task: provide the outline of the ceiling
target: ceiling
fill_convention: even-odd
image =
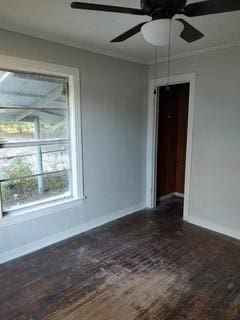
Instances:
[[[21,6],[18,0],[0,0],[0,28],[18,32],[48,40],[61,43],[113,56],[144,63],[151,63],[154,58],[154,47],[146,43],[141,34],[139,34],[128,40],[122,43],[110,43],[110,40],[140,22],[146,21],[150,19],[149,17],[114,13],[95,12],[76,10],[70,8],[71,0],[21,0]],[[240,41],[240,12],[220,14],[196,18],[185,18],[206,35],[205,37],[194,43],[190,44],[180,38],[173,35],[172,55],[183,55],[195,52],[203,49],[210,48]],[[140,0],[81,0],[85,2],[98,3],[140,8]],[[166,57],[167,52],[167,48],[163,47],[158,49],[158,55],[160,59]],[[198,2],[198,0],[189,0],[188,3],[194,2]]]

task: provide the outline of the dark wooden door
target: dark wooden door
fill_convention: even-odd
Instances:
[[[187,126],[188,114],[189,88],[189,84],[182,84],[170,86],[170,90],[168,90],[164,87],[159,88],[159,101],[158,138],[157,161],[157,198],[175,192],[184,193],[185,166],[186,154]]]

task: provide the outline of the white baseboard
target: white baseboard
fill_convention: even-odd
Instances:
[[[20,247],[0,254],[0,264],[1,264],[19,257],[33,252],[53,244],[84,232],[112,221],[144,209],[147,206],[143,203],[127,208],[118,211],[102,217],[88,222],[73,228],[66,230],[50,236],[33,242]]]
[[[217,225],[211,222],[194,217],[188,217],[184,219],[185,221],[198,226],[223,234],[237,239],[240,240],[240,233],[239,231],[228,228],[222,227],[224,226]]]
[[[160,197],[158,200],[159,201],[161,201],[169,199],[174,196],[180,197],[184,198],[184,194],[183,193],[173,192],[174,193],[170,193]]]
[[[164,196],[159,197],[158,201],[161,201],[169,199],[174,196],[174,193],[169,193],[171,194],[162,195]]]
[[[184,198],[184,194],[183,193],[175,192],[174,191],[174,195],[178,197]]]

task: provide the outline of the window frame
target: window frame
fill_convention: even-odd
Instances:
[[[21,216],[25,216],[24,221],[26,218],[27,214],[32,214],[35,216],[40,216],[43,214],[48,214],[62,209],[71,207],[71,203],[74,206],[86,198],[84,194],[83,167],[82,127],[82,117],[80,99],[80,80],[79,69],[65,66],[15,57],[0,55],[0,69],[12,71],[32,73],[62,77],[68,78],[69,109],[68,113],[69,115],[68,128],[70,144],[69,145],[70,149],[71,175],[70,185],[71,191],[71,196],[67,198],[61,198],[55,201],[51,201],[51,200],[31,206],[27,208],[17,210],[7,215],[3,215],[2,209],[0,209],[0,226],[8,220],[13,220],[9,222],[19,221]],[[0,202],[0,208],[2,208],[2,204]]]

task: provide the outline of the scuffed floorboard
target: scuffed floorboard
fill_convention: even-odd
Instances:
[[[119,220],[24,257],[0,266],[0,319],[9,320],[36,319],[65,320],[149,320],[153,319],[160,320],[240,320],[240,242],[236,240],[184,223],[181,218],[182,210],[182,200],[174,199],[166,201],[155,210],[143,211]]]

